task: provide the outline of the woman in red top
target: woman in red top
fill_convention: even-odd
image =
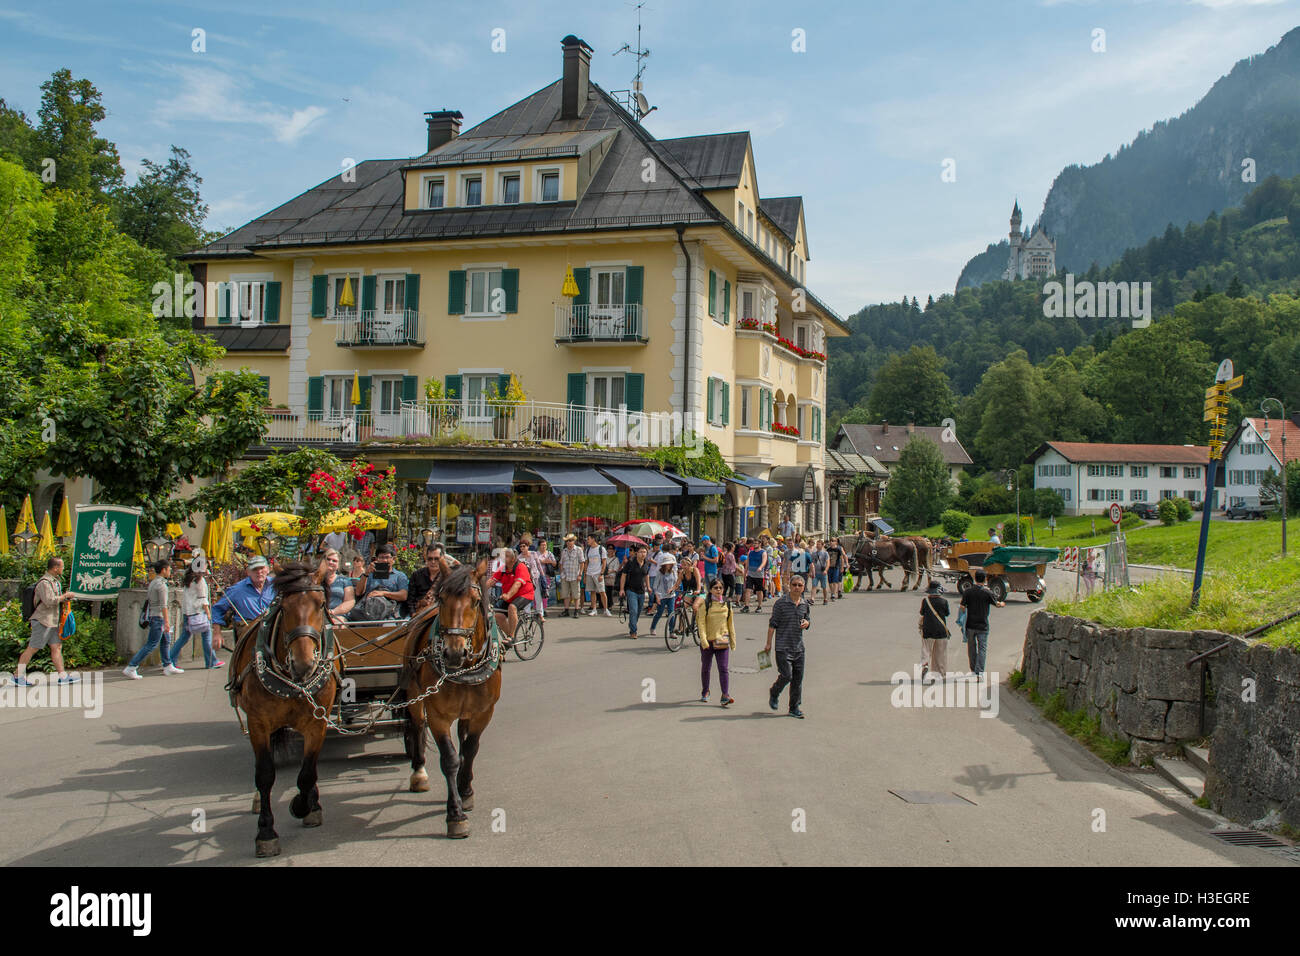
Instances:
[[[502,592],[495,609],[498,619],[498,624],[505,630],[506,636],[503,646],[507,648],[511,646],[518,622],[518,615],[535,601],[535,590],[527,565],[521,561],[514,549],[505,549],[502,554],[504,561],[504,567],[493,575],[493,580],[501,585]],[[508,619],[502,622],[503,617]]]

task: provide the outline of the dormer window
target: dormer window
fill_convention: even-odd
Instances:
[[[521,198],[520,189],[520,177],[518,173],[502,175],[501,182],[500,203],[505,204],[518,204]]]
[[[441,177],[432,177],[425,180],[425,209],[442,209],[445,205],[445,180]]]
[[[483,198],[483,185],[481,176],[477,177],[472,177],[464,179],[464,200],[463,205],[468,206],[477,206],[482,204]]]
[[[538,170],[536,184],[536,202],[553,203],[559,201],[561,192],[560,173],[559,169]]]

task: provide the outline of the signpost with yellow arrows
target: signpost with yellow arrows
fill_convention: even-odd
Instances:
[[[1204,406],[1204,420],[1210,423],[1209,455],[1206,473],[1206,486],[1191,602],[1191,608],[1197,608],[1202,583],[1209,526],[1213,505],[1218,464],[1223,452],[1227,417],[1228,392],[1238,389],[1243,384],[1243,375],[1234,376],[1232,360],[1226,359],[1220,363],[1216,376],[1215,384],[1207,388]]]

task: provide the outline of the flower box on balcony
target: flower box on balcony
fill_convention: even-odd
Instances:
[[[774,422],[771,425],[771,429],[775,434],[797,438],[800,433],[797,427]]]

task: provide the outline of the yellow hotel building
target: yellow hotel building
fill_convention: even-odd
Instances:
[[[366,160],[189,255],[197,280],[216,287],[217,310],[194,324],[226,349],[225,368],[250,368],[265,378],[273,420],[259,453],[307,443],[397,466],[412,530],[427,522],[453,533],[457,514],[491,510],[498,521],[554,532],[590,516],[688,516],[694,532],[729,538],[789,519],[809,533],[827,529],[825,445],[826,337],[849,334],[843,321],[804,286],[809,249],[802,199],[761,196],[750,136],[744,131],[658,141],[589,76],[590,47],[572,35],[564,38],[562,77],[462,133],[459,111],[427,113],[427,151],[413,159]],[[738,479],[720,484],[664,480],[636,451],[694,434],[714,442]],[[506,412],[491,400],[514,376],[527,398]]]

